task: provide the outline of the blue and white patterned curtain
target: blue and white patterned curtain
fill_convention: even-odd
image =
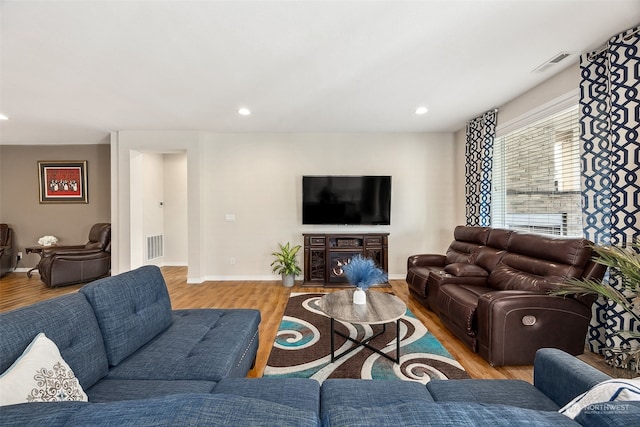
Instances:
[[[495,137],[497,117],[497,110],[491,110],[467,123],[466,130],[465,166],[466,225],[481,226],[491,226],[491,190],[493,155],[493,144]]]
[[[612,38],[604,49],[581,56],[580,63],[581,76],[580,117],[582,148],[583,225],[585,236],[598,244],[625,246],[640,237],[640,26]],[[588,339],[591,351],[607,354],[605,348],[637,346],[637,342],[630,342],[614,334],[618,331],[640,329],[617,305],[600,298],[595,304]],[[611,274],[608,278],[610,286],[620,288],[620,279]]]

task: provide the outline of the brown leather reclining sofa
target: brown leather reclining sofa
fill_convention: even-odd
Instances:
[[[601,280],[606,268],[594,262],[590,241],[580,238],[562,238],[487,227],[457,226],[454,232],[454,239],[445,255],[422,254],[409,256],[406,279],[411,295],[439,316],[443,324],[470,348],[494,366],[532,364],[536,350],[545,347],[559,348],[574,355],[583,353],[594,298],[589,296],[562,297],[549,295],[549,291],[571,277]]]

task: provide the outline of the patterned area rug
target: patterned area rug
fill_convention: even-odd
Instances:
[[[426,383],[432,379],[460,379],[469,377],[462,367],[447,351],[441,344],[408,309],[400,322],[401,356],[399,365],[366,348],[361,347],[331,363],[330,338],[330,320],[318,307],[317,303],[323,294],[313,293],[292,293],[289,300],[264,372],[264,377],[292,377],[313,378],[321,382],[328,378],[398,379]],[[394,357],[396,352],[395,325],[390,323],[386,328],[386,332],[370,341],[371,345]],[[348,323],[336,322],[336,329],[347,335],[361,339],[379,331],[382,326],[353,325]],[[335,334],[336,355],[355,344]]]

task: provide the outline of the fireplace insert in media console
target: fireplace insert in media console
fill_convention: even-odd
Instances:
[[[330,261],[329,282],[345,282],[347,281],[344,275],[343,267],[348,264],[352,257],[361,254],[361,250],[356,252],[350,252],[330,253]]]

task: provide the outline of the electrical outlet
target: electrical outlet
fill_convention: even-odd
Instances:
[[[235,257],[230,257],[230,265],[235,265],[236,260]]]
[[[17,255],[17,261],[20,261],[22,258],[22,252],[18,252]]]

